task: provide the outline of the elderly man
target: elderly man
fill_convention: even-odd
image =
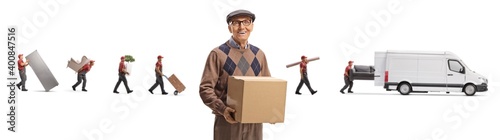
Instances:
[[[228,14],[226,18],[228,29],[232,36],[223,44],[215,48],[209,53],[202,76],[199,90],[200,96],[204,104],[210,108],[215,115],[214,132],[214,140],[263,140],[262,127],[262,123],[239,123],[230,115],[236,111],[226,105],[228,79],[229,76],[271,76],[267,64],[266,56],[261,49],[248,43],[248,39],[253,29],[253,24],[255,20],[255,15],[249,11],[245,10],[237,10]]]

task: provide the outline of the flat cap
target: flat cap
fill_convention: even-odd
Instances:
[[[233,17],[238,16],[247,16],[251,18],[253,23],[254,20],[255,22],[255,14],[254,14],[251,12],[247,10],[239,9],[241,10],[237,10],[232,12],[228,14],[226,18],[226,21],[229,25],[229,23]]]

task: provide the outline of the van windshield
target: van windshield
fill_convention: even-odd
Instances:
[[[460,63],[467,69],[471,71],[473,71],[463,62],[460,58]]]

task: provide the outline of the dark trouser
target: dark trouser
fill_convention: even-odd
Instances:
[[[82,84],[82,80],[83,80],[82,89],[85,89],[87,80],[86,79],[86,74],[80,74],[79,72],[77,79],[77,83],[74,84],[73,87],[77,87],[81,82]]]
[[[25,89],[25,84],[27,79],[26,75],[26,71],[24,68],[23,70],[19,70],[19,73],[21,81],[16,85],[21,86],[22,86],[22,89]]]
[[[216,115],[215,119],[214,128],[214,140],[262,140],[263,138],[263,130],[262,123],[243,123],[245,124],[239,123],[231,124],[227,122],[223,116]]]
[[[117,91],[118,88],[122,81],[123,81],[124,84],[127,91],[127,92],[130,91],[129,86],[128,88],[128,83],[126,77],[124,73],[119,73],[119,79],[115,86],[115,87],[113,91]]]
[[[306,85],[311,93],[313,93],[313,89],[312,89],[309,81],[307,75],[307,73],[304,73],[300,82],[296,90],[296,93],[299,93],[300,89],[302,88],[303,84],[307,84]]]
[[[348,90],[349,92],[352,91],[353,83],[353,81],[350,81],[349,78],[350,77],[344,76],[344,78],[345,86],[341,89],[342,93],[348,86],[349,88]]]
[[[164,91],[165,93],[164,86],[163,80],[161,75],[156,75],[156,80],[155,84],[148,90],[153,91],[159,84],[163,93]]]

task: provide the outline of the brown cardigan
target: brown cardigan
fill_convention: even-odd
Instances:
[[[271,76],[268,67],[266,57],[263,51],[252,45],[244,50],[244,48],[240,49],[230,45],[229,40],[226,43],[213,49],[208,56],[202,76],[199,90],[200,96],[205,105],[212,109],[214,114],[218,115],[222,115],[226,107],[227,89],[228,76]]]

